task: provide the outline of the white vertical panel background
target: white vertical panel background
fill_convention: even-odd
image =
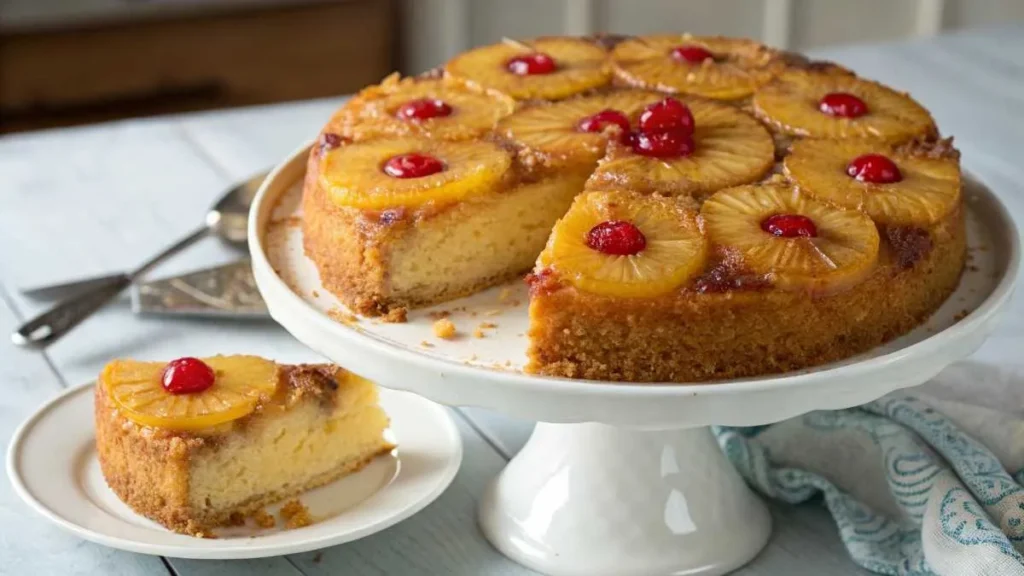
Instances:
[[[472,46],[495,42],[504,37],[525,37],[553,34],[585,34],[600,31],[627,33],[647,33],[673,31],[753,37],[772,45],[803,50],[847,43],[893,40],[916,36],[929,36],[943,31],[1024,19],[1024,0],[781,0],[403,0],[404,72],[416,73],[441,64],[449,57]]]

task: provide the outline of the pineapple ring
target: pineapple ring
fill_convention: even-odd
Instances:
[[[594,42],[577,38],[538,38],[523,42],[509,41],[481,47],[462,53],[450,61],[445,68],[449,74],[472,81],[482,86],[500,91],[518,100],[531,99],[559,100],[609,83],[610,73],[606,65],[606,51]],[[505,67],[508,59],[538,51],[547,54],[556,61],[558,68],[550,74],[521,76],[509,72]]]
[[[592,177],[593,184],[673,195],[688,194],[700,196],[709,194],[723,188],[754,182],[771,170],[775,161],[775,145],[771,136],[762,124],[747,114],[730,106],[696,98],[683,98],[694,116],[695,126],[693,137],[695,149],[691,155],[677,158],[652,158],[634,153],[627,146],[614,146]]]
[[[945,154],[930,154],[927,149],[918,151],[912,147],[894,148],[869,141],[846,141],[806,140],[795,143],[791,149],[791,154],[784,159],[785,170],[801,189],[818,198],[840,206],[865,212],[878,223],[888,225],[926,227],[941,220],[961,204],[961,173],[954,149]],[[847,164],[856,157],[869,153],[884,154],[896,163],[903,178],[898,182],[882,184],[862,182],[846,174]]]
[[[710,239],[715,244],[739,253],[742,263],[754,273],[762,274],[775,285],[785,290],[805,290],[818,294],[835,292],[849,287],[863,279],[873,270],[878,258],[880,240],[876,225],[862,212],[841,209],[816,201],[789,184],[774,183],[743,186],[719,191],[703,204],[701,211]],[[816,225],[817,235],[813,237],[777,237],[762,229],[762,221],[778,214],[792,214],[808,217]]]
[[[674,290],[701,272],[706,258],[707,242],[695,211],[670,198],[617,191],[586,193],[578,197],[568,212],[554,227],[547,246],[538,261],[541,265],[551,268],[580,290],[602,295],[624,297],[654,297]],[[625,220],[635,225],[646,237],[646,248],[637,254],[625,256],[603,254],[586,245],[586,236],[595,225],[612,220]]]
[[[716,37],[697,37],[684,35],[661,35],[632,38],[619,43],[612,51],[615,75],[629,85],[669,92],[683,92],[716,99],[733,100],[749,96],[759,86],[769,81],[786,66],[773,50],[754,41]],[[704,48],[716,55],[719,60],[696,63],[679,62],[670,55],[671,49],[681,45],[692,45]]]
[[[608,139],[607,133],[582,132],[576,127],[581,120],[607,109],[617,110],[625,114],[634,124],[646,105],[662,99],[663,95],[655,92],[639,90],[619,90],[607,94],[572,98],[558,102],[529,107],[507,116],[498,123],[497,132],[522,147],[543,157],[545,162],[556,165],[577,164],[589,164],[591,168],[604,153]]]
[[[104,369],[101,379],[108,395],[125,417],[140,425],[175,430],[190,431],[208,428],[244,417],[253,411],[260,400],[269,398],[276,392],[278,384],[278,366],[272,362],[255,356],[218,356],[202,359],[217,374],[213,386],[201,392],[176,395],[163,390],[161,376],[166,363],[152,362],[113,361]]]
[[[927,110],[908,96],[877,83],[852,76],[803,71],[790,71],[756,92],[753,99],[754,113],[779,130],[789,135],[816,138],[868,138],[893,142],[905,140],[918,136],[935,134],[936,130],[933,119]],[[835,92],[852,94],[867,103],[868,113],[856,118],[834,117],[821,112],[818,107],[822,96]]]
[[[450,77],[432,78],[401,78],[396,72],[384,79],[379,85],[368,87],[355,96],[331,119],[326,130],[356,141],[360,141],[382,136],[419,134],[441,140],[459,140],[473,138],[491,130],[500,119],[514,111],[516,102],[504,94],[482,90]],[[404,121],[396,116],[398,109],[407,102],[424,98],[439,99],[453,108],[452,113],[445,117],[432,118],[417,122]]]
[[[397,206],[416,207],[432,202],[441,204],[458,201],[475,194],[484,194],[494,189],[502,180],[511,165],[510,154],[495,144],[484,141],[444,142],[418,137],[405,137],[352,144],[328,151],[320,163],[319,181],[329,198],[338,205],[364,209],[384,209]],[[391,157],[410,153],[421,153],[437,158],[445,164],[445,169],[440,172],[420,178],[399,179],[387,176],[380,167]]]

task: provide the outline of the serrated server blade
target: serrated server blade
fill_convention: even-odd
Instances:
[[[246,259],[235,263],[199,270],[174,277],[139,283],[133,286],[131,292],[133,312],[138,314],[219,318],[240,318],[269,319],[267,308],[257,288],[252,274],[250,261]]]

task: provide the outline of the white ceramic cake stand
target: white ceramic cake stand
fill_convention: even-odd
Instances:
[[[966,190],[971,261],[957,291],[925,325],[887,345],[847,361],[785,375],[701,385],[626,385],[529,376],[520,371],[526,360],[527,295],[522,281],[431,309],[411,312],[407,323],[393,324],[352,316],[320,286],[316,270],[302,252],[297,205],[308,146],[285,161],[268,177],[253,206],[249,237],[255,279],[273,317],[303,343],[324,356],[387,387],[408,390],[449,405],[482,407],[541,422],[524,448],[494,481],[480,502],[479,517],[484,534],[499,550],[523,565],[551,575],[721,575],[751,560],[765,544],[770,534],[770,514],[719,451],[708,425],[764,425],[817,409],[840,409],[870,401],[890,391],[923,383],[951,363],[979,348],[1010,296],[1019,265],[1018,234],[1004,207],[986,187],[971,179]],[[462,335],[451,342],[435,338],[432,321],[440,311],[447,311]]]

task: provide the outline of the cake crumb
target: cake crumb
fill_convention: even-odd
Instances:
[[[293,499],[286,502],[279,512],[284,520],[286,529],[292,529],[299,528],[313,524],[312,518],[307,507],[297,499]]]
[[[492,329],[497,328],[498,325],[496,323],[488,322],[482,322],[479,326],[479,328],[484,329]]]
[[[245,525],[245,515],[241,513],[237,512],[232,512],[225,524],[227,526],[231,526],[236,527]]]
[[[266,510],[261,508],[250,514],[250,516],[258,527],[265,529],[273,528],[276,524],[276,521],[273,515],[269,514]]]
[[[511,289],[507,287],[501,289],[498,296],[498,303],[504,303],[510,298],[511,294]]]
[[[319,298],[320,296],[320,295],[319,291],[315,290],[312,290],[312,294],[313,298]]]
[[[384,322],[391,323],[405,323],[407,320],[407,309],[403,307],[398,307],[390,310],[388,312],[383,318]]]
[[[965,318],[969,313],[969,310],[965,309],[964,309],[959,312],[953,317],[954,321],[958,322]]]
[[[485,334],[482,329],[478,327],[474,330],[473,335],[476,338],[484,338]]]
[[[334,320],[343,324],[352,325],[358,322],[358,317],[347,311],[337,308],[328,309],[327,315]]]
[[[485,316],[491,317],[500,315],[503,311],[499,309],[495,309],[493,310],[489,310],[484,313]]]
[[[521,301],[519,299],[515,299],[510,302],[510,307],[517,307],[521,305]]]
[[[457,331],[454,323],[450,320],[446,318],[440,318],[433,323],[433,331],[436,336],[443,339],[450,339],[454,337]]]
[[[434,346],[433,344],[425,340],[421,341],[420,346],[424,348],[433,348]]]
[[[439,311],[433,311],[428,313],[428,317],[435,321],[440,319],[449,317],[451,315],[450,311],[446,310]]]
[[[323,553],[321,552],[317,552],[314,556],[312,560],[313,564],[318,564],[322,562],[323,558]]]
[[[980,270],[978,266],[974,265],[969,265],[968,268],[971,272],[977,272]]]

